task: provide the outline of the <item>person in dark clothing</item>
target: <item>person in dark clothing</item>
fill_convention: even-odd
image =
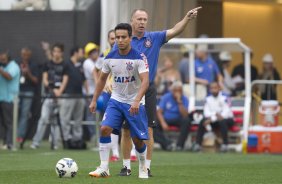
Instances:
[[[72,96],[70,98],[66,98],[62,99],[62,105],[60,109],[60,115],[63,129],[63,133],[64,141],[78,141],[82,139],[82,126],[81,122],[82,122],[85,103],[85,99],[79,97],[82,96],[82,89],[84,84],[86,89],[88,89],[85,76],[84,77],[83,65],[78,61],[82,58],[79,57],[79,48],[77,47],[71,50],[71,57],[69,62],[67,62],[68,68],[68,73],[69,79],[65,91],[64,95]],[[74,121],[73,125],[69,124],[72,119]],[[75,98],[76,95],[78,98]]]
[[[234,68],[231,75],[233,79],[234,78],[236,77],[241,79],[241,81],[236,83],[235,85],[234,95],[236,95],[245,90],[245,80],[244,82],[245,76],[245,67],[244,62],[240,64],[234,67]],[[256,67],[252,65],[251,66],[251,81],[258,79],[258,71]],[[253,53],[251,53],[251,61],[253,57]]]
[[[20,99],[19,118],[18,136],[17,141],[20,143],[25,136],[27,127],[27,123],[31,109],[31,105],[32,107],[34,93],[39,82],[39,76],[40,74],[39,67],[36,63],[31,60],[32,51],[28,48],[26,47],[21,49],[21,58],[19,62],[20,70],[21,68],[20,87],[20,95],[23,95]]]
[[[280,80],[280,76],[273,64],[273,58],[271,54],[265,54],[262,59],[263,63],[263,68],[262,72],[259,77],[262,80]],[[276,85],[270,84],[262,84],[258,86],[261,94],[261,98],[264,100],[277,100],[277,92]]]
[[[52,48],[52,60],[48,61],[45,65],[43,71],[43,83],[46,90],[46,94],[53,97],[60,97],[64,92],[68,82],[68,70],[66,62],[64,62],[63,57],[64,47],[61,43],[56,43]],[[44,135],[47,126],[50,122],[50,117],[54,109],[54,105],[58,102],[60,105],[60,100],[55,99],[51,98],[47,98],[42,105],[41,114],[38,124],[36,132],[33,138],[33,141],[30,147],[33,149],[37,149]],[[53,150],[58,148],[58,128],[57,124],[54,128],[54,141],[53,139],[54,146]]]

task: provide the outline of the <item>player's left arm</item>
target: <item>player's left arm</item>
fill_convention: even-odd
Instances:
[[[179,22],[172,28],[168,30],[167,29],[166,36],[166,41],[168,41],[181,33],[182,33],[185,28],[190,20],[195,19],[197,16],[198,10],[202,8],[203,7],[198,7],[193,9],[189,11],[188,11],[184,18]]]

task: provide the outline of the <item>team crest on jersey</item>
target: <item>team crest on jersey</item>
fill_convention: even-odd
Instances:
[[[133,70],[133,62],[126,62],[127,67],[125,68],[130,71],[131,70]]]
[[[144,43],[144,44],[146,48],[150,48],[152,45],[152,41],[150,39],[146,39]]]

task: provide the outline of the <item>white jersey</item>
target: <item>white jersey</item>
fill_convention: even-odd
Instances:
[[[95,89],[95,81],[93,77],[93,71],[95,67],[95,64],[96,62],[89,58],[85,60],[83,64],[83,68],[85,77],[88,85],[89,93],[89,94],[93,94]],[[86,94],[86,91],[83,87],[83,93]]]
[[[211,118],[212,123],[213,122],[217,121],[217,117],[216,115],[217,113],[221,115],[224,119],[231,118],[233,117],[233,113],[230,106],[231,106],[231,104],[229,98],[221,92],[220,91],[217,97],[215,97],[211,95],[206,98],[206,102],[204,106],[204,116],[207,118]]]
[[[108,54],[105,59],[103,63],[102,72],[105,73],[112,73],[113,82],[112,87],[113,89],[111,97],[116,100],[123,103],[132,104],[136,97],[139,90],[141,86],[141,81],[139,75],[140,73],[149,72],[149,67],[145,55],[140,53],[132,48],[127,55],[120,55],[117,49]],[[142,104],[145,104],[145,98],[143,97],[141,101]]]

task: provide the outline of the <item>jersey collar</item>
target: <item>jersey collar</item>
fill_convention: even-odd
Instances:
[[[147,38],[149,33],[146,31],[145,32],[142,38],[140,39],[144,38]],[[133,36],[133,38],[138,39],[137,36]]]

